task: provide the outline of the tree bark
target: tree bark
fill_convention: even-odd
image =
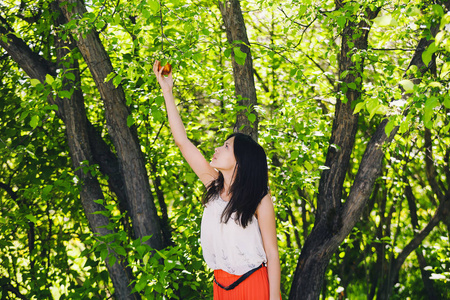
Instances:
[[[219,1],[218,3],[223,19],[229,44],[235,47],[239,47],[242,52],[247,54],[244,66],[236,63],[234,51],[231,52],[236,95],[238,98],[238,106],[242,106],[246,108],[238,111],[234,131],[246,133],[253,137],[257,142],[258,136],[258,115],[254,108],[257,103],[257,99],[253,73],[253,65],[251,53],[244,20],[241,9],[239,0],[228,0],[224,1]],[[254,114],[256,118],[253,123],[249,121],[248,113]],[[243,42],[235,46],[235,41]]]
[[[319,187],[318,206],[318,214],[314,228],[307,240],[300,256],[291,291],[290,299],[318,299],[323,275],[329,260],[339,245],[350,231],[360,217],[370,195],[375,180],[379,174],[383,157],[382,145],[389,142],[399,129],[395,127],[388,138],[385,133],[386,119],[381,122],[366,148],[353,184],[345,204],[341,205],[342,184],[345,178],[345,173],[353,145],[356,122],[351,114],[352,110],[348,104],[355,100],[354,95],[347,95],[347,103],[342,104],[338,98],[329,151],[327,155],[326,166],[331,167],[322,174]],[[340,76],[345,69],[350,70],[350,53],[345,42],[347,33],[354,33],[350,25],[346,26],[342,40],[339,74]],[[429,224],[404,250],[405,255],[410,251],[414,251],[414,247],[435,225],[439,216],[435,216]],[[410,65],[421,63],[417,59],[425,49],[420,40],[419,44],[422,48],[417,47]],[[363,46],[367,46],[367,39],[358,38],[354,43],[355,47],[359,49]],[[398,270],[405,258],[403,256],[395,261],[394,269]],[[367,20],[376,16],[377,12],[368,12]],[[429,69],[418,65],[419,69],[423,72]],[[357,26],[356,28],[370,28],[367,23],[366,26]],[[347,68],[343,61],[349,64]],[[348,75],[343,82],[347,82]],[[443,212],[447,205],[443,205]],[[437,32],[432,30],[433,35]]]
[[[89,125],[85,112],[83,94],[79,88],[75,88],[70,100],[57,98],[54,100],[49,97],[50,102],[58,105],[58,110],[57,115],[64,121],[66,128],[66,133],[72,164],[76,174],[80,180],[80,196],[85,213],[92,231],[102,236],[111,234],[114,232],[103,227],[109,224],[108,218],[100,214],[95,213],[105,209],[100,205],[93,201],[103,199],[103,194],[98,181],[90,172],[84,173],[80,167],[83,161],[94,162],[91,150],[88,125]],[[8,36],[8,42],[5,43],[0,40],[0,44],[24,71],[32,78],[38,79],[45,85],[45,79],[47,74],[54,76],[57,65],[47,61],[35,53],[19,38],[18,38],[4,22],[0,27],[0,32]],[[119,260],[112,266],[107,259],[106,265],[113,283],[117,299],[140,299],[139,295],[131,295],[132,285],[129,284],[133,278],[126,266]],[[70,47],[70,45],[64,45],[57,38],[57,56],[60,61],[66,55],[68,50],[64,46]],[[71,67],[71,71],[75,76],[75,81],[79,83],[80,81],[78,66],[76,62]],[[73,85],[66,80],[65,87]],[[62,64],[60,67],[66,69]]]
[[[449,207],[448,203],[450,202],[448,198],[446,201],[442,201],[430,221],[425,228],[416,235],[401,252],[396,259],[394,259],[391,269],[387,277],[384,281],[378,292],[377,299],[389,299],[392,288],[397,280],[400,269],[402,265],[411,252],[415,250],[422,242],[428,235],[435,226],[439,224],[442,219],[444,210]]]
[[[151,192],[147,173],[135,126],[128,127],[127,120],[130,113],[126,104],[125,95],[121,85],[114,86],[111,80],[105,83],[105,78],[114,71],[112,64],[99,38],[98,33],[91,29],[87,32],[73,32],[76,36],[77,45],[88,66],[105,105],[105,115],[108,129],[117,153],[120,171],[123,175],[125,191],[127,196],[135,237],[140,238],[146,236],[152,236],[146,243],[155,249],[160,249],[164,246],[159,217],[157,216],[156,209]],[[69,21],[80,18],[87,12],[83,3],[79,0],[59,1],[65,16]]]
[[[436,170],[433,164],[433,160],[431,136],[431,132],[426,128],[424,137],[425,153],[425,167],[428,183],[432,190],[439,200],[439,205],[434,215],[424,229],[416,235],[394,260],[388,275],[384,279],[378,291],[377,299],[389,299],[393,287],[397,279],[402,265],[411,252],[417,249],[421,243],[428,235],[434,227],[438,225],[440,221],[446,221],[450,216],[450,195],[448,191],[442,191],[436,179]],[[433,58],[426,67],[421,58],[423,53],[432,42],[430,39],[422,38],[419,42],[415,52],[408,67],[409,68],[415,64],[422,75],[434,68],[436,63]],[[429,284],[428,280],[424,280],[429,295],[436,296],[431,285]],[[439,32],[439,23],[430,28],[430,34],[434,36]],[[450,1],[444,1],[445,12],[450,11]],[[410,78],[417,84],[421,81],[421,78]],[[406,192],[407,196],[412,197],[412,192],[407,189]],[[412,223],[417,225],[417,220],[412,219]],[[421,260],[420,253],[417,258]],[[424,276],[424,269],[422,273]]]
[[[431,300],[436,299],[440,299],[441,297],[437,292],[434,287],[433,282],[430,278],[431,272],[424,269],[427,265],[425,258],[420,249],[416,249],[415,252],[419,263],[420,271],[421,269],[422,280],[429,299]],[[417,214],[416,199],[412,191],[412,189],[408,182],[408,178],[404,178],[408,185],[405,188],[405,195],[407,199],[410,210],[411,222],[414,230],[417,230],[419,226]]]
[[[339,76],[345,71],[352,71],[342,80],[346,85],[355,81],[357,89],[346,88],[345,98],[338,97],[330,142],[325,165],[329,168],[322,173],[319,185],[319,192],[316,218],[314,227],[307,239],[301,253],[295,273],[289,299],[319,299],[325,271],[332,256],[362,214],[362,209],[369,198],[374,182],[380,169],[383,155],[380,145],[388,139],[384,133],[385,120],[380,126],[370,142],[362,159],[360,168],[356,176],[355,183],[350,193],[348,203],[343,207],[341,203],[342,188],[352,151],[358,124],[358,115],[353,113],[352,104],[361,97],[360,86],[356,79],[361,77],[363,71],[364,59],[357,64],[351,60],[353,48],[362,50],[367,49],[367,41],[370,24],[363,20],[359,24],[348,23],[343,31],[339,67]],[[378,11],[368,11],[365,20],[373,18],[377,15]],[[355,47],[350,47],[351,42]],[[338,90],[343,89],[339,85]]]

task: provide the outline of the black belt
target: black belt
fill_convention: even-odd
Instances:
[[[214,276],[214,282],[221,288],[227,290],[231,290],[235,288],[252,274],[263,266],[264,266],[264,263],[257,267],[247,272],[241,276],[234,282],[228,286],[224,286],[217,282],[216,278]]]

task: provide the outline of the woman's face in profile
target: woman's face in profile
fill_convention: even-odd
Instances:
[[[220,171],[233,171],[236,164],[236,160],[234,154],[234,138],[236,137],[232,137],[226,141],[222,146],[216,148],[210,164],[212,167]]]

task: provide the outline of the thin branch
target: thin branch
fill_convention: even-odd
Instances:
[[[368,48],[368,50],[381,51],[410,51],[423,50],[426,48],[418,48],[414,49],[404,48]]]
[[[15,287],[10,283],[9,282],[2,286],[2,287],[6,292],[9,291],[11,292],[17,297],[24,300],[27,300],[28,298],[20,293],[19,289]],[[3,279],[3,278],[4,277],[0,278]],[[5,294],[4,296],[6,296]]]
[[[336,86],[334,84],[334,80],[328,76],[326,75],[326,71],[311,57],[307,54],[302,51],[301,51],[308,59],[312,61],[314,65],[320,69],[326,77],[332,87]]]
[[[281,7],[278,7],[278,11],[279,9],[285,16],[288,20],[300,26],[300,27],[304,27],[306,29],[312,24],[310,23],[309,25],[305,25],[300,23],[296,21],[291,19],[285,12]]]
[[[166,120],[164,120],[161,125],[152,143],[153,144],[155,144],[156,140],[157,140],[162,129],[165,125]]]
[[[268,93],[269,91],[269,89],[261,77],[255,69],[253,67],[253,72],[257,78],[261,83],[265,92]]]
[[[163,7],[162,4],[162,0],[159,1],[160,7],[160,20],[161,36],[161,52],[164,53],[164,38],[165,36],[163,30],[163,24],[162,7]]]
[[[10,185],[0,182],[0,188],[4,189],[11,198],[15,201],[17,201],[18,197],[17,193],[12,189]]]

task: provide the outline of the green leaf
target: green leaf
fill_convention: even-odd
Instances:
[[[65,72],[65,77],[70,80],[75,81],[75,75],[73,73],[69,72],[67,72],[66,74]]]
[[[313,168],[312,164],[310,162],[306,161],[303,162],[305,163],[303,163],[305,167],[307,170],[307,171],[311,171]]]
[[[355,82],[349,82],[351,83],[347,83],[349,84],[347,85],[350,89],[357,90],[357,86],[356,86]]]
[[[397,25],[397,21],[389,14],[375,18],[373,21],[376,24],[381,27],[392,26],[393,26]]]
[[[115,265],[117,259],[116,258],[114,255],[111,255],[109,259],[109,262],[110,266],[114,266],[114,263]]]
[[[430,63],[433,55],[438,49],[438,48],[435,42],[432,42],[428,48],[422,53],[422,60],[427,67],[429,63]]]
[[[143,260],[144,266],[147,265],[148,261],[150,257],[150,253],[148,253],[144,255]]]
[[[434,15],[435,13],[438,17],[442,17],[444,15],[444,11],[441,5],[435,4],[433,6],[432,4],[432,8]]]
[[[446,108],[449,109],[450,109],[450,96],[448,95],[447,94],[444,98],[444,99],[443,103]]]
[[[167,259],[167,256],[165,255],[161,252],[156,249],[154,250],[159,254],[161,258],[166,259]]]
[[[58,92],[58,96],[61,98],[65,98],[70,99],[72,95],[73,91],[62,90]]]
[[[145,19],[149,19],[151,16],[151,14],[149,10],[145,9],[143,9],[142,12],[142,14]]]
[[[425,105],[425,109],[427,110],[431,110],[435,108],[435,107],[439,105],[438,100],[438,98],[434,96],[432,96],[426,100]]]
[[[35,87],[39,84],[40,84],[40,81],[38,79],[34,79],[34,78],[30,80],[31,85]]]
[[[49,185],[45,186],[42,190],[42,194],[44,198],[45,197],[49,194],[53,187],[53,185]]]
[[[116,74],[115,72],[112,72],[108,74],[104,81],[104,82],[108,82],[113,78],[117,75]]]
[[[442,88],[442,84],[439,82],[432,82],[428,84],[430,85],[428,86],[435,88]]]
[[[135,121],[132,115],[128,115],[127,120],[127,126],[130,127],[135,123]]]
[[[39,116],[37,115],[33,115],[30,121],[30,126],[34,129],[38,126],[39,122]]]
[[[22,121],[29,115],[30,111],[23,111],[21,114],[20,119],[19,117],[19,121]]]
[[[150,235],[142,237],[141,241],[142,239],[142,243],[144,243],[152,237],[153,236]]]
[[[45,81],[50,85],[52,85],[53,81],[54,83],[54,79],[50,74],[46,74],[46,78]]]
[[[388,137],[394,128],[395,126],[395,121],[391,119],[390,119],[386,125],[385,128],[385,133]]]
[[[337,21],[338,26],[342,28],[344,27],[347,21],[347,18],[346,17],[341,15],[341,16],[338,17],[336,21]]]
[[[149,0],[148,3],[153,13],[158,13],[159,11],[159,2],[155,0]]]
[[[137,292],[139,292],[146,286],[148,281],[147,282],[147,278],[146,275],[142,275],[141,277],[136,284],[134,288]]]
[[[441,31],[436,35],[435,39],[436,45],[441,46],[443,45],[440,45],[442,41],[443,41],[446,36],[446,32],[445,31]]]
[[[157,96],[155,99],[155,103],[159,106],[161,106],[164,102],[164,97],[162,96]]]
[[[247,55],[246,53],[241,51],[240,48],[241,47],[234,47],[233,49],[235,56],[234,56],[236,63],[241,64],[239,65],[243,65],[245,64],[245,60]]]
[[[100,256],[102,260],[105,260],[108,254],[108,250],[109,249],[105,248],[101,250]]]
[[[118,75],[114,77],[113,82],[114,86],[117,88],[120,84],[122,80],[122,77],[119,75]]]
[[[294,77],[297,72],[297,69],[293,68],[295,69],[291,69],[290,73],[290,77]]]
[[[349,71],[350,70],[347,70],[343,71],[340,75],[340,79],[343,79],[348,75]]]
[[[246,53],[241,51],[240,47],[234,47],[233,49],[235,56],[244,58],[248,55]]]
[[[252,113],[251,112],[248,116],[248,121],[249,119],[250,123],[254,123],[256,120],[256,115]]]
[[[421,13],[420,9],[415,6],[412,7],[408,9],[407,10],[407,15],[412,17],[415,16],[419,15]]]
[[[186,173],[185,178],[187,182],[187,183],[191,184],[195,182],[194,181],[196,180],[196,174],[191,172],[190,173]]]
[[[99,20],[96,24],[97,31],[98,30],[102,30],[105,25],[106,24],[104,20]]]
[[[229,58],[231,54],[232,49],[230,48],[229,48],[225,50],[224,53],[225,57]]]
[[[146,247],[143,245],[141,245],[137,247],[136,250],[139,254],[141,258],[142,257],[143,257],[146,250]]]
[[[30,221],[34,223],[38,222],[37,221],[37,218],[31,214],[28,214],[24,216]]]
[[[400,84],[407,93],[410,92],[412,92],[414,88],[414,83],[412,81],[405,79],[406,80],[402,80],[397,84]]]
[[[361,109],[365,106],[365,102],[361,102],[357,103],[354,109],[353,115],[354,114],[355,114],[359,113]]]

